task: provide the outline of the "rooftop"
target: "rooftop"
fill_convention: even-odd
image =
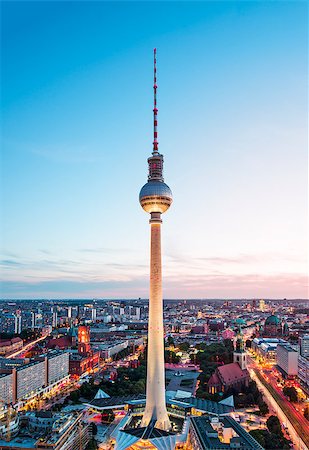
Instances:
[[[263,447],[258,444],[252,436],[248,433],[232,418],[228,416],[219,419],[215,422],[212,422],[211,419],[205,416],[199,417],[191,417],[191,425],[194,429],[202,446],[199,450],[226,450],[235,447],[244,450],[263,450]],[[229,439],[224,439],[222,434],[226,428],[230,430]]]

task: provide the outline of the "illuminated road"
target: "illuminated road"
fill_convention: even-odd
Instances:
[[[256,365],[255,361],[248,357],[248,368],[251,378],[256,382],[259,389],[263,393],[264,399],[269,406],[275,411],[281,423],[283,423],[287,426],[291,439],[296,450],[309,450],[305,443],[302,440],[297,433],[292,424],[287,417],[276,401],[268,390],[262,383],[254,372],[253,368],[257,368],[260,372],[260,374],[264,377],[262,370]],[[290,408],[291,412],[295,417],[295,421],[303,425],[304,430],[308,429],[308,425],[305,418],[297,411],[292,409],[290,403],[286,399],[281,393],[286,406]]]
[[[34,341],[32,341],[27,344],[20,350],[11,354],[6,356],[7,359],[12,358],[14,358],[28,350],[33,347],[39,342],[46,339],[47,335],[45,335],[41,337]]]

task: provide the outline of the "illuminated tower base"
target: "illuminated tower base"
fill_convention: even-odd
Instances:
[[[148,334],[147,378],[146,399],[146,406],[141,425],[143,427],[148,425],[153,421],[155,427],[164,430],[168,431],[171,427],[170,421],[167,412],[165,400],[165,378],[164,355],[164,339],[163,316],[162,282],[161,259],[161,213],[156,212],[152,212],[150,221],[151,231],[150,277],[149,315]]]

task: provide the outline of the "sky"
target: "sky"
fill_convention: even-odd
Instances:
[[[164,156],[164,180],[172,188],[174,200],[170,210],[163,216],[162,235],[163,267],[163,290],[165,298],[308,298],[307,98],[308,2],[295,1],[221,1],[53,2],[43,1],[1,2],[1,172],[1,300],[19,298],[148,298],[149,260],[149,219],[138,203],[138,193],[147,178],[147,158],[152,152],[153,48],[157,48],[159,150]]]

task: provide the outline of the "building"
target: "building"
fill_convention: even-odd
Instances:
[[[277,345],[276,357],[277,359],[277,365],[280,371],[283,372],[283,375],[288,378],[292,377],[296,377],[298,373],[298,351],[293,348],[290,344],[281,344],[283,343]]]
[[[91,428],[83,417],[83,413],[52,413],[49,411],[41,411],[34,413],[26,413],[22,419],[23,425],[22,432],[18,434],[19,423],[15,429],[12,428],[8,441],[0,440],[0,449],[23,450],[37,449],[46,450],[85,450],[92,436]],[[1,432],[1,412],[0,414],[0,434]],[[19,415],[15,413],[17,420]]]
[[[277,348],[278,344],[282,343],[283,344],[287,344],[287,341],[281,339],[273,338],[254,338],[252,342],[252,349],[259,358],[267,362],[272,363],[276,363],[277,357]]]
[[[268,337],[277,337],[288,336],[289,334],[289,330],[288,326],[286,322],[281,322],[279,318],[275,315],[273,314],[266,318],[262,332],[263,336]]]
[[[100,354],[102,358],[106,359],[110,359],[113,356],[125,349],[129,346],[129,341],[127,340],[123,340],[125,341],[121,341],[105,342],[107,343],[102,342],[98,342],[94,343],[99,350],[100,350]]]
[[[28,427],[30,431],[38,432],[36,431],[38,431],[44,434],[51,431],[52,430],[52,426],[55,419],[53,414],[51,410],[46,411],[42,410],[43,411],[38,411],[32,412],[27,414],[28,423]]]
[[[18,337],[10,339],[0,341],[0,355],[8,355],[22,349],[23,347],[23,340],[20,338]]]
[[[76,416],[73,414],[67,414],[65,415],[58,415],[55,419],[52,426],[51,434],[44,438],[37,441],[36,448],[44,450],[48,449],[53,450],[66,450],[85,449],[91,437],[89,426],[83,419],[82,414]]]
[[[3,439],[7,441],[14,437],[18,434],[20,427],[20,423],[19,416],[15,410],[11,407],[3,406],[0,409],[0,439]]]
[[[58,324],[58,316],[57,307],[53,307],[52,312],[52,326],[53,328],[57,328]]]
[[[94,306],[91,310],[91,318],[92,322],[96,322],[97,316],[97,311],[95,307]]]
[[[237,362],[227,364],[217,367],[217,368],[210,378],[207,384],[209,393],[214,394],[220,392],[224,392],[231,388],[238,390],[241,390],[242,386],[247,386],[250,378],[247,369],[243,370],[241,368]]]
[[[7,404],[9,404],[13,402],[13,376],[11,371],[7,371],[7,373],[1,373],[0,376],[0,396],[1,400]]]
[[[4,312],[0,319],[1,321],[1,331],[3,332],[10,333],[14,333],[15,331],[15,315],[12,313],[10,313]]]
[[[45,361],[37,361],[33,361],[26,365],[18,367],[15,369],[13,369],[13,403],[20,399],[26,399],[32,397],[36,393],[43,389],[45,385],[46,378],[45,371]]]
[[[78,327],[78,352],[81,354],[86,354],[91,351],[90,342],[90,327],[88,326],[82,326],[82,325]]]
[[[100,357],[100,352],[95,352],[91,349],[90,342],[90,330],[89,326],[80,325],[78,328],[78,353],[70,353],[69,370],[70,374],[80,376],[85,373],[90,372],[99,365]]]
[[[309,395],[309,358],[306,358],[300,355],[298,357],[298,375],[299,381],[301,385],[308,395]]]
[[[240,391],[243,386],[247,386],[249,382],[249,374],[247,368],[247,355],[244,349],[243,336],[240,330],[237,335],[236,346],[235,350],[233,354],[233,363],[227,364],[217,367],[215,371],[211,376],[207,384],[209,393],[214,394],[218,392],[226,392],[227,390],[232,388]]]
[[[300,354],[302,357],[309,358],[309,334],[305,334],[305,335],[299,337],[299,340]]]
[[[18,359],[14,365],[14,360],[8,360],[8,363],[13,362],[5,368],[0,375],[0,398],[7,403],[11,403],[24,402],[33,397],[41,393],[47,392],[57,385],[65,381],[69,378],[69,353],[54,351],[35,360],[22,363]]]
[[[55,351],[47,354],[46,361],[47,368],[46,369],[46,386],[50,386],[53,385],[57,382],[63,380],[68,377],[69,373],[69,360],[70,356],[68,352],[63,352]]]
[[[232,418],[228,416],[222,417],[211,417],[203,416],[201,417],[192,417],[190,421],[189,438],[190,448],[198,450],[226,450],[230,449],[255,450],[263,450],[263,447]]]
[[[247,354],[244,348],[243,336],[240,328],[238,334],[237,332],[236,343],[236,347],[234,352],[233,353],[233,362],[238,364],[243,371],[246,370],[247,366]]]
[[[15,326],[14,333],[16,334],[20,334],[22,330],[22,320],[21,311],[16,311],[15,320]]]

